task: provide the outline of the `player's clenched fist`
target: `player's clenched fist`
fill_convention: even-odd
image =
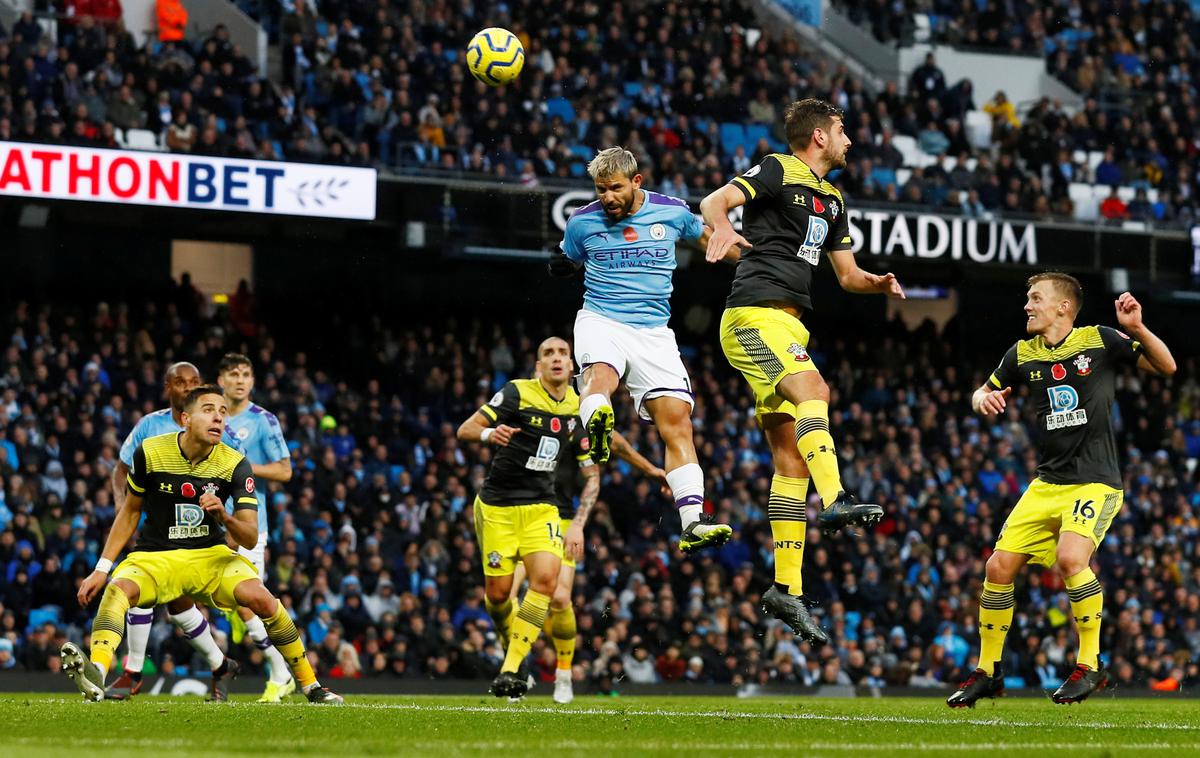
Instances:
[[[520,432],[519,428],[501,424],[495,428],[492,434],[488,437],[487,442],[496,446],[503,447],[507,446],[514,436]]]
[[[980,398],[977,410],[983,415],[997,415],[1004,411],[1007,403],[1007,398],[1012,394],[1012,388],[1009,387],[999,391],[992,391],[982,395]]]
[[[206,492],[200,496],[199,504],[202,509],[211,514],[215,515],[220,519],[225,513],[224,503],[216,495]]]

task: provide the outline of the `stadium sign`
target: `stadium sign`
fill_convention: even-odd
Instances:
[[[1037,233],[1035,225],[996,220],[983,220],[927,214],[910,214],[885,211],[852,209],[848,213],[848,217],[852,246],[855,253],[867,252],[872,255],[899,255],[924,259],[944,259],[982,263],[1005,263],[1034,265],[1038,263]]]
[[[356,168],[146,152],[7,142],[0,141],[0,195],[45,199],[122,203],[163,207],[367,220],[375,219],[377,178],[375,169]]]

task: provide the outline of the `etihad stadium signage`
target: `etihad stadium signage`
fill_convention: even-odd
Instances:
[[[178,208],[364,220],[374,220],[376,213],[377,172],[373,169],[198,156],[170,153],[89,148],[0,141],[0,195],[52,200],[72,200]]]
[[[852,208],[847,214],[853,251],[858,255],[899,256],[917,259],[961,261],[970,263],[991,264],[1038,265],[1038,229],[1033,223],[1023,223],[993,219],[988,220],[932,214],[897,212],[888,210]],[[565,230],[567,220],[575,209],[594,200],[594,192],[572,190],[560,194],[551,205],[552,220],[560,231]],[[730,212],[730,219],[740,231],[742,207]]]

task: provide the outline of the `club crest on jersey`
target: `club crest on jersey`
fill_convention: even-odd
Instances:
[[[1054,380],[1059,381],[1063,380],[1066,376],[1066,371],[1061,363],[1057,363],[1052,366],[1051,373]]]
[[[1079,376],[1086,376],[1090,374],[1091,370],[1091,358],[1085,355],[1081,354],[1073,362]]]
[[[236,438],[241,441],[245,441],[250,435],[249,428],[240,428],[236,433]]]
[[[576,428],[577,423],[577,419],[573,417],[568,420],[567,429],[568,427],[568,434],[573,434]]]
[[[831,200],[829,204],[829,208],[832,219],[836,220],[836,219],[840,211],[839,203],[835,200]]]
[[[561,421],[558,417],[553,417],[550,422],[550,428],[553,433],[560,433],[562,426]]]
[[[184,482],[181,486],[181,493],[183,497],[191,498],[196,496],[196,490],[192,483],[188,482]]]
[[[663,240],[666,236],[666,229],[664,225],[660,223],[656,223],[650,226],[649,233],[651,238],[655,240]]]
[[[792,343],[788,348],[787,352],[794,355],[797,362],[804,362],[810,360],[810,358],[804,346],[800,345],[797,343]]]
[[[631,227],[626,227],[623,231],[623,235],[624,239],[628,242],[633,242],[638,241],[639,237],[636,230]]]
[[[501,555],[497,551],[493,551],[488,554],[488,563],[489,567],[495,569],[500,567],[501,563]]]
[[[217,494],[218,487],[215,483],[209,482],[204,485],[203,489],[205,493],[209,495],[216,496]]]

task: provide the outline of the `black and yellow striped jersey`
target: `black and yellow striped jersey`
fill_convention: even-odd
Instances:
[[[484,503],[496,506],[526,505],[538,503],[559,504],[556,482],[560,465],[573,459],[582,467],[589,464],[587,440],[579,419],[579,398],[574,389],[567,387],[562,400],[555,399],[538,379],[521,379],[508,382],[480,411],[497,426],[502,424],[519,428],[507,446],[495,448],[493,460],[480,495]]]
[[[820,262],[822,253],[851,249],[851,242],[846,210],[841,193],[828,181],[815,175],[803,161],[791,154],[772,154],[731,182],[747,197],[742,219],[742,234],[753,246],[742,252],[726,307],[754,306],[767,302],[783,302],[809,311],[812,307],[811,290],[813,271]]]
[[[1103,326],[1075,327],[1059,345],[1049,346],[1041,336],[1018,342],[1009,349],[988,382],[989,387],[999,390],[1007,387],[1028,386],[1036,406],[1039,431],[1038,447],[1039,453],[1038,477],[1049,483],[1063,485],[1101,483],[1119,489],[1122,483],[1111,416],[1115,395],[1115,377],[1118,366],[1135,364],[1142,351],[1141,344],[1118,330]]]
[[[205,459],[193,465],[180,448],[180,432],[172,432],[145,439],[135,451],[127,480],[130,491],[142,498],[143,520],[135,549],[141,551],[205,548],[225,543],[224,530],[217,518],[202,509],[198,502],[205,492],[211,492],[224,503],[232,498],[235,510],[258,509],[252,466],[243,454],[223,443],[217,444]]]

